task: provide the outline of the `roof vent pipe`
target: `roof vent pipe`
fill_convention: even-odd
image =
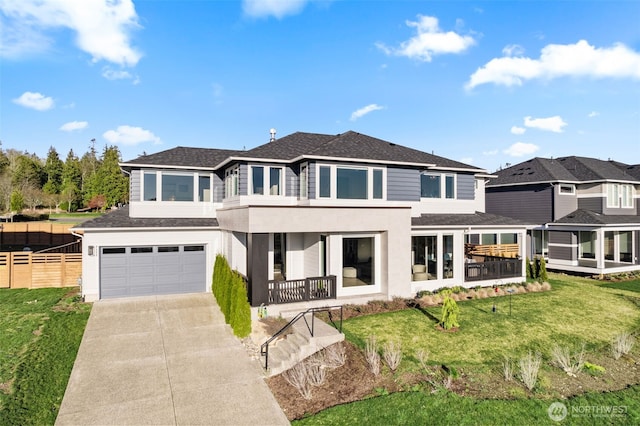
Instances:
[[[271,128],[270,131],[270,142],[274,142],[276,139],[275,134],[276,136],[276,130],[275,128]]]

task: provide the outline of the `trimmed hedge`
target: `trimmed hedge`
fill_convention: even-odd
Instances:
[[[244,279],[238,272],[231,269],[225,257],[221,255],[217,255],[215,263],[212,284],[212,292],[225,318],[226,323],[231,326],[236,336],[241,337],[245,337],[249,335],[251,331],[251,313]]]

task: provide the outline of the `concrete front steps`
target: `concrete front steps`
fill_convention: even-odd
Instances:
[[[307,322],[302,318],[293,324],[291,328],[292,332],[274,341],[269,345],[268,354],[268,365],[266,373],[268,377],[274,376],[283,372],[291,368],[301,361],[321,350],[329,346],[344,340],[344,334],[340,332],[335,328],[316,318],[313,321],[314,336],[311,336],[307,323],[311,328],[311,313],[306,316]],[[264,366],[264,356],[262,360]]]

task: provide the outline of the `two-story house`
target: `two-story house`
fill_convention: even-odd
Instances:
[[[216,254],[224,254],[232,267],[247,277],[251,306],[287,303],[326,304],[328,298],[340,302],[413,296],[417,291],[455,285],[468,286],[524,281],[524,246],[526,227],[518,220],[484,213],[486,170],[354,132],[331,135],[298,132],[246,151],[235,151],[178,147],[120,164],[130,178],[130,205],[79,226],[83,233],[83,295],[89,300],[140,295],[208,291]]]
[[[496,172],[497,178],[492,180],[486,187],[487,212],[518,218],[537,225],[528,232],[527,256],[545,256],[551,269],[590,274],[616,273],[640,269],[640,209],[638,195],[640,191],[640,167],[590,158],[572,156],[553,159],[535,158]]]

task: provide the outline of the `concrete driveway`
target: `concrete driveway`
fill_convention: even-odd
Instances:
[[[57,419],[56,425],[136,424],[173,425],[209,424],[214,425],[285,425],[289,423],[264,381],[264,375],[258,362],[251,359],[244,347],[233,334],[211,294],[192,294],[121,299],[96,302],[92,310]]]

